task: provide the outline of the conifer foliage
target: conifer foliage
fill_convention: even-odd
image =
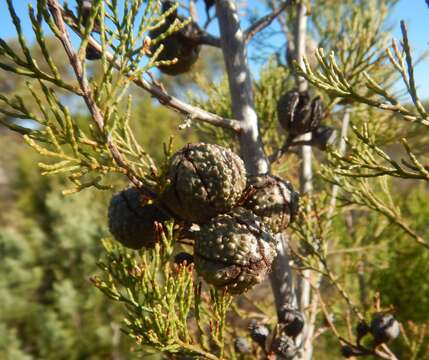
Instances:
[[[122,310],[122,330],[133,342],[133,348],[146,355],[152,353],[169,358],[246,359],[311,359],[320,349],[314,345],[323,336],[326,345],[336,341],[335,357],[369,357],[396,360],[395,351],[417,359],[427,342],[425,326],[399,324],[405,320],[375,287],[368,291],[369,276],[363,269],[369,268],[377,284],[377,251],[366,254],[366,248],[379,246],[392,225],[416,247],[429,248],[421,229],[399,211],[399,199],[390,191],[391,180],[428,182],[429,172],[422,147],[410,142],[429,126],[428,114],[418,95],[406,25],[401,23],[403,39],[386,50],[385,18],[397,1],[391,0],[266,1],[268,14],[249,21],[239,10],[235,0],[205,1],[206,21],[202,25],[193,0],[186,5],[168,0],[111,1],[107,0],[80,1],[38,0],[27,8],[41,62],[36,58],[22,27],[23,14],[17,14],[14,0],[5,0],[18,39],[15,44],[0,38],[0,71],[25,80],[26,96],[0,92],[0,123],[22,135],[28,145],[44,159],[38,165],[44,175],[59,176],[63,195],[80,196],[90,190],[101,190],[110,197],[110,205],[103,207],[103,225],[110,233],[98,233],[104,250],[91,283]],[[162,157],[154,158],[142,139],[146,130],[135,132],[135,95],[138,90],[156,99],[161,107],[177,112],[183,120],[178,129],[192,129],[203,139],[177,149],[173,138],[162,146]],[[174,97],[162,84],[163,75],[174,77],[180,90],[180,74],[191,73],[204,57],[204,46],[216,48],[224,60],[225,76],[212,85],[194,73],[195,85],[201,85],[198,94]],[[257,78],[251,76],[247,53],[252,46],[262,53],[275,46],[261,39],[276,24],[284,36],[287,52],[277,47]],[[23,250],[19,236],[0,234],[0,241],[9,253]],[[391,89],[399,74],[412,102],[402,105]],[[56,307],[78,293],[66,280],[57,289]],[[67,331],[61,332],[58,311],[45,314],[52,333],[67,339]],[[59,70],[65,65],[48,50],[47,31],[68,64],[67,76]],[[87,110],[86,123],[76,115],[74,99]],[[70,238],[79,233],[82,217],[75,219],[76,231],[64,229]],[[80,257],[74,253],[64,267],[73,270]],[[217,20],[219,36],[208,33],[210,23]],[[17,271],[16,266],[5,261],[0,269]],[[49,279],[37,288],[42,296],[53,291],[42,287]],[[16,331],[0,328],[11,339]],[[72,212],[61,214],[72,222]],[[31,121],[31,126],[23,126],[19,120]],[[57,343],[74,347],[62,338]],[[352,253],[340,259],[337,252]],[[84,243],[76,252],[86,252]],[[97,212],[89,206],[81,211]],[[325,354],[333,355],[331,345]]]

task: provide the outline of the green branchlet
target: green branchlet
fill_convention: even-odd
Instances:
[[[138,252],[129,252],[115,243],[105,240],[104,245],[106,252],[104,259],[99,265],[102,272],[101,277],[91,278],[96,287],[112,300],[122,303],[125,307],[124,331],[133,338],[138,344],[166,354],[185,354],[193,356],[201,356],[211,359],[221,359],[225,350],[225,335],[226,316],[232,300],[232,296],[212,288],[203,291],[200,283],[194,276],[192,265],[176,265],[171,262],[176,238],[173,221],[165,224],[159,244],[153,250]]]

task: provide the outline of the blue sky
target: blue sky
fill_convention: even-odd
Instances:
[[[425,0],[400,0],[397,6],[391,16],[391,22],[394,28],[393,36],[400,39],[400,30],[399,21],[402,19],[406,21],[409,29],[410,41],[413,46],[415,57],[425,51],[429,50],[429,9],[425,3]],[[417,65],[416,74],[417,84],[419,88],[419,92],[422,98],[429,98],[429,59]],[[5,38],[14,36],[14,30],[9,17],[6,4],[6,0],[0,0],[0,37]],[[17,13],[24,19],[26,18],[27,6],[29,2],[34,3],[34,0],[14,0]],[[31,27],[27,22],[23,22],[24,30],[26,34],[31,35]],[[200,0],[199,3],[203,2]],[[251,0],[250,3],[254,2]]]
[[[429,51],[429,9],[424,0],[400,0],[392,16],[392,23],[394,26],[394,30],[393,34],[395,38],[400,39],[401,35],[399,20],[405,20],[408,27],[410,41],[416,58],[426,51]],[[415,76],[421,98],[429,98],[429,58],[416,66],[416,71]]]

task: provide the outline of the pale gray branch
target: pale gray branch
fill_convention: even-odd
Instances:
[[[304,60],[306,49],[307,23],[307,9],[304,3],[300,2],[297,6],[297,15],[294,30],[294,42],[296,53],[296,61],[300,64],[304,64]],[[313,184],[312,179],[313,175],[312,162],[312,148],[307,145],[303,145],[300,150],[301,159],[300,180],[300,189],[302,194],[311,193],[313,189]],[[311,280],[312,270],[304,270],[298,280],[297,285],[297,304],[301,311],[305,311],[310,306],[311,292]],[[302,343],[304,346],[300,359],[310,360],[313,352],[311,326],[307,323],[302,332]],[[303,92],[308,89],[308,82],[302,76],[296,76],[296,80],[298,91]],[[301,136],[299,140],[306,141],[311,141],[311,132]]]
[[[271,13],[261,18],[251,25],[249,27],[245,32],[245,43],[248,43],[256,34],[264,29],[270,25],[286,8],[292,4],[294,0],[288,0],[283,2],[280,6]]]
[[[241,154],[247,169],[250,174],[264,174],[268,172],[269,166],[263,147],[258,127],[258,121],[255,109],[251,79],[247,58],[244,33],[241,29],[235,1],[231,0],[218,0],[216,3],[217,17],[221,36],[221,43],[227,72],[232,103],[233,114],[236,119],[240,120],[241,128],[239,135]]]
[[[258,126],[258,120],[255,110],[249,69],[246,51],[244,34],[241,30],[235,2],[231,0],[220,0],[216,1],[217,9],[217,16],[221,33],[221,39],[224,58],[228,75],[234,117],[241,120],[242,130],[239,137],[242,157],[250,174],[266,174],[269,170],[269,165],[261,142]],[[277,235],[278,241],[278,256],[275,258],[270,276],[271,286],[275,299],[277,311],[289,302],[292,291],[292,280],[288,254],[285,248],[285,242],[282,235]]]
[[[154,97],[163,105],[193,120],[205,122],[213,125],[233,130],[239,134],[241,130],[241,123],[236,120],[222,117],[204,110],[200,108],[187,103],[169,94],[161,87],[148,81],[142,77],[136,78],[129,74],[130,79],[131,77],[134,84],[150,93]],[[92,46],[96,50],[100,52],[102,51],[102,47],[100,43],[91,36],[88,39],[88,44]],[[73,19],[70,14],[66,14],[63,8],[58,4],[58,8],[62,15],[75,22],[76,19]],[[114,55],[107,50],[105,54],[107,60],[111,62],[115,61]],[[71,27],[78,36],[82,36],[77,27],[72,25]],[[121,68],[118,60],[114,65],[117,68]]]
[[[306,336],[304,340],[303,353],[302,360],[311,360],[313,352],[313,345],[312,345],[315,329],[315,324],[318,310],[319,302],[319,296],[313,296],[311,300],[310,318],[306,326]],[[339,152],[344,156],[346,149],[346,142],[347,134],[349,126],[350,118],[350,109],[346,108],[343,116],[342,121],[341,135],[339,145]],[[338,193],[339,189],[337,185],[333,185],[332,189],[331,196],[330,206],[328,212],[328,220],[332,217],[334,211]],[[319,275],[319,278],[315,282],[314,286],[318,291],[323,277]],[[332,242],[328,241],[327,248],[328,252]],[[329,227],[331,223],[330,220],[326,226]]]

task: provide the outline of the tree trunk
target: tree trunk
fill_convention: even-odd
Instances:
[[[264,174],[269,172],[269,163],[265,154],[259,132],[257,115],[255,110],[252,86],[243,31],[241,30],[239,18],[234,0],[216,0],[217,18],[219,23],[221,42],[228,78],[232,104],[233,116],[242,122],[242,130],[239,135],[241,154],[249,174]],[[278,255],[274,261],[270,278],[276,305],[277,311],[290,302],[291,294],[293,294],[291,271],[289,264],[289,258],[286,250],[283,236],[278,235]]]
[[[232,103],[233,117],[242,122],[242,130],[239,135],[241,154],[246,166],[248,173],[252,175],[269,173],[269,164],[265,154],[259,132],[257,117],[254,104],[252,86],[243,31],[241,30],[239,18],[234,0],[216,0],[217,17],[219,24],[221,39],[221,43],[227,72]]]

